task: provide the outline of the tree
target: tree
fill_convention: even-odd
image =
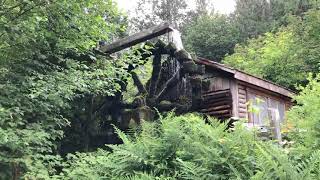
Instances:
[[[232,54],[235,44],[239,42],[239,33],[238,29],[234,26],[228,17],[224,15],[215,14],[215,15],[201,17],[193,23],[188,27],[187,27],[185,32],[183,38],[186,48],[191,51],[202,57],[211,59],[215,61],[221,61],[226,54]]]
[[[272,31],[275,32],[279,27],[288,25],[288,18],[292,15],[302,16],[306,12],[310,9],[318,6],[320,2],[312,0],[292,0],[288,1],[276,0],[237,0],[235,12],[231,15],[235,24],[240,31],[241,35],[243,41],[249,38],[253,38],[257,37],[263,33]]]
[[[166,0],[162,1],[156,0],[140,0],[137,4],[136,8],[134,12],[134,16],[132,20],[133,27],[139,30],[142,30],[153,26],[163,22],[168,22],[178,29],[181,28],[182,25],[184,21],[187,17],[187,4],[185,0]]]
[[[271,8],[268,0],[237,0],[236,3],[236,7],[235,11],[232,16],[233,16],[234,22],[241,33],[243,39],[254,37],[256,37],[261,34],[268,31],[272,28],[271,24],[273,19],[272,20]]]
[[[110,0],[98,1],[84,1],[72,0],[67,2],[62,0],[54,1],[39,0],[35,1],[27,1],[14,0],[10,1],[1,1],[0,12],[1,16],[0,21],[0,82],[0,164],[1,168],[0,179],[12,178],[17,179],[27,170],[33,167],[39,159],[50,159],[51,155],[57,153],[60,141],[64,134],[65,128],[76,119],[80,121],[81,127],[85,127],[85,132],[89,131],[88,124],[98,121],[88,121],[95,110],[91,104],[86,102],[91,101],[96,105],[99,100],[106,96],[113,96],[120,88],[118,80],[125,76],[124,72],[105,57],[100,56],[89,50],[101,39],[109,41],[123,31],[125,27],[115,5]],[[83,117],[77,117],[77,113],[74,109],[90,112]],[[76,140],[82,140],[81,136]]]
[[[266,33],[265,35],[258,38],[249,40],[247,45],[238,45],[235,49],[235,53],[225,58],[224,63],[270,80],[295,90],[295,84],[306,84],[306,79],[308,72],[317,73],[319,68],[319,48],[317,44],[319,32],[318,22],[320,18],[320,14],[319,10],[309,10],[303,18],[296,16],[291,16],[290,25],[276,33]]]

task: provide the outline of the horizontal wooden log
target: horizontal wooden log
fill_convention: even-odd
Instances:
[[[246,94],[246,91],[242,89],[240,89],[238,90],[239,94]]]
[[[227,114],[231,115],[231,111],[229,110],[220,110],[222,111],[219,111],[209,112],[205,114],[212,115],[229,115]]]
[[[215,103],[211,103],[205,104],[203,102],[202,107],[204,108],[209,107],[213,107],[223,105],[231,105],[232,103],[232,101],[230,100],[226,100],[224,101],[219,101]]]
[[[140,32],[134,34],[125,38],[118,40],[111,44],[110,45],[102,46],[99,49],[99,51],[109,54],[116,52],[135,45],[140,43],[146,41],[164,34],[169,32],[173,31],[173,29],[168,22],[163,24],[159,25]]]
[[[247,117],[247,113],[241,112],[237,113],[239,114],[239,116],[243,117]]]
[[[241,113],[246,113],[249,112],[245,109],[238,109],[238,112]]]
[[[225,92],[230,92],[230,89],[225,89],[227,90],[218,90],[205,92],[203,95],[206,96],[206,95],[217,94]]]
[[[247,118],[247,113],[241,113],[239,112],[238,114],[240,118]]]
[[[227,93],[228,94],[223,93],[225,94],[218,94],[210,96],[207,96],[203,97],[204,101],[209,101],[213,99],[226,98],[227,98],[231,99],[231,94]]]
[[[203,94],[204,97],[209,97],[219,95],[231,95],[231,92],[229,91],[223,91],[221,92],[215,92]]]
[[[244,104],[239,104],[238,107],[243,109],[247,109],[247,106]]]
[[[239,95],[247,97],[247,95],[246,94],[238,93]]]
[[[248,99],[244,96],[239,94],[238,98],[241,99],[245,100]]]
[[[218,98],[215,98],[203,100],[203,103],[206,104],[210,104],[219,102],[223,101],[227,101],[232,102],[232,101],[231,97],[222,97]]]
[[[229,97],[230,98],[222,97],[220,98],[216,98],[204,101],[203,100],[203,104],[206,104],[204,105],[209,104],[213,104],[214,103],[227,101],[231,103],[232,103],[232,99]]]
[[[241,104],[239,103],[245,104],[248,102],[242,99],[240,99],[238,100],[239,104]]]
[[[202,109],[201,112],[218,111],[216,110],[228,110],[232,107],[229,105],[224,105],[220,106],[212,107],[206,109]]]
[[[216,115],[214,116],[218,119],[226,119],[231,117],[231,114],[226,114],[224,115]]]

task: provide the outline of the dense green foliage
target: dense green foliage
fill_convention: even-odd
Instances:
[[[193,23],[189,23],[183,30],[185,40],[185,44],[187,48],[202,57],[205,57],[219,62],[223,59],[225,55],[233,53],[233,50],[236,43],[245,44],[251,38],[257,38],[265,33],[270,32],[276,33],[282,26],[286,26],[291,23],[292,16],[303,17],[304,13],[313,8],[318,7],[319,2],[312,0],[292,0],[288,1],[278,0],[237,0],[236,3],[235,11],[229,15],[203,14],[200,13],[200,20],[199,17],[194,19]]]
[[[75,108],[86,112],[89,107],[85,100],[89,97],[96,97],[114,94],[120,88],[118,82],[122,75],[121,69],[117,69],[111,62],[88,51],[95,46],[98,40],[109,40],[124,29],[121,18],[114,5],[111,1],[53,1],[18,1],[1,1],[0,12],[0,82],[0,175],[0,179],[5,179],[11,176],[16,179],[25,170],[32,167],[32,162],[38,158],[51,158],[41,155],[56,153],[58,145],[57,141],[62,138],[64,128],[72,123],[76,113]],[[88,115],[76,119],[85,122]]]
[[[313,79],[310,73],[308,80],[309,80],[309,84],[305,87],[300,86],[301,93],[297,96],[295,98],[297,105],[290,110],[288,114],[290,122],[290,126],[297,127],[291,132],[292,137],[296,142],[294,145],[295,148],[298,149],[296,156],[301,157],[300,151],[306,154],[310,154],[316,149],[320,149],[320,127],[319,123],[320,121],[319,116],[320,106],[319,102],[320,98],[319,93],[320,95],[320,76],[319,74]]]
[[[306,82],[307,73],[310,72],[315,73],[319,71],[320,50],[318,45],[320,34],[319,28],[320,12],[319,10],[309,10],[303,18],[297,17],[291,17],[291,23],[288,27],[282,28],[278,33],[266,33],[265,35],[258,38],[249,40],[247,44],[243,45],[238,45],[235,49],[235,53],[225,58],[224,63],[270,80],[293,89],[296,83],[303,84]]]
[[[158,22],[169,21],[183,31],[186,48],[200,56],[219,61],[224,58],[224,63],[299,91],[299,95],[294,98],[297,103],[288,113],[287,134],[287,143],[282,146],[272,141],[261,141],[254,130],[248,130],[242,122],[237,123],[234,130],[227,130],[225,125],[214,119],[207,119],[195,114],[177,116],[170,114],[153,122],[143,122],[140,126],[125,132],[116,130],[123,144],[119,145],[104,145],[120,141],[109,141],[102,134],[113,133],[118,122],[116,117],[107,116],[102,107],[107,103],[116,111],[118,104],[112,104],[113,100],[124,95],[125,101],[132,101],[137,92],[129,77],[127,64],[138,65],[141,55],[139,51],[130,51],[124,55],[114,58],[98,55],[93,49],[99,41],[110,42],[126,33],[127,17],[120,13],[112,0],[58,0],[54,1],[42,0],[12,0],[0,2],[0,179],[197,179],[317,179],[320,175],[320,122],[319,118],[320,100],[320,46],[320,11],[316,0],[292,0],[288,1],[276,0],[265,1],[251,0],[237,0],[236,12],[228,16],[208,13],[208,1],[195,1],[197,6],[195,10],[188,9],[185,1],[171,1],[141,0],[153,4],[154,14],[146,13],[141,16],[135,28],[140,29]],[[133,70],[139,75],[142,82],[146,84],[151,72],[151,63]],[[304,85],[297,88],[296,84]]]
[[[280,0],[236,0],[236,8],[235,12],[231,16],[235,25],[239,30],[241,35],[241,39],[245,40],[248,38],[253,38],[258,36],[266,32],[273,31],[277,31],[277,28],[283,25],[287,25],[287,19],[290,15],[294,15],[301,16],[305,12],[311,8],[316,6],[318,2],[315,0],[290,0],[286,1]]]
[[[143,123],[141,131],[127,135],[119,131],[117,132],[125,144],[119,145],[111,145],[112,153],[106,151],[101,149],[96,152],[87,154],[80,153],[68,156],[68,160],[63,166],[61,174],[50,176],[60,179],[97,179],[101,178],[112,179],[271,179],[317,179],[320,174],[320,150],[315,150],[310,157],[306,156],[302,161],[296,161],[291,158],[291,153],[270,142],[260,141],[253,131],[248,131],[242,123],[238,123],[232,132],[226,131],[226,125],[219,123],[216,119],[211,119],[206,123],[204,119],[199,116],[190,114],[182,116],[174,116],[171,114],[155,122],[151,123],[147,122]]]
[[[196,52],[197,55],[201,57],[208,58],[215,61],[221,61],[226,54],[232,54],[235,44],[239,42],[239,37],[240,35],[238,30],[227,16],[223,15],[215,14],[217,15],[203,16],[199,18],[189,26],[186,29],[183,37],[186,48],[187,49],[193,52]]]

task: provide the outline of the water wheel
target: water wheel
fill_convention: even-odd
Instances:
[[[145,61],[151,58],[153,67],[150,79],[146,84],[143,84],[136,73],[130,69],[130,71],[134,84],[137,88],[139,93],[133,102],[132,108],[125,111],[124,116],[135,119],[139,123],[143,119],[148,120],[154,118],[154,110],[157,109],[161,112],[170,111],[175,109],[176,113],[186,113],[197,109],[201,103],[202,81],[202,74],[204,74],[205,70],[203,65],[199,65],[194,62],[190,54],[185,49],[178,50],[173,43],[166,44],[160,40],[156,43],[152,44],[152,49],[150,55],[143,57]]]

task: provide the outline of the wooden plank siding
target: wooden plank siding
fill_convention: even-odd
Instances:
[[[203,100],[202,107],[200,111],[201,112],[206,114],[210,116],[213,116],[219,119],[226,119],[232,117],[232,102],[233,102],[231,93],[230,89],[224,89],[226,90],[209,91],[203,94]]]
[[[247,94],[246,87],[237,83],[238,85],[238,100],[237,98],[238,104],[237,102],[238,106],[238,116],[235,117],[244,118],[248,118],[248,114],[247,101]]]
[[[203,92],[203,96],[204,100],[201,112],[214,116],[219,118],[221,114],[227,114],[222,117],[231,117],[248,119],[249,123],[254,119],[260,123],[268,116],[268,109],[271,108],[278,109],[281,116],[284,117],[283,109],[288,110],[292,105],[291,99],[294,92],[268,81],[243,72],[233,68],[228,67],[224,65],[201,58],[195,61],[197,63],[206,65],[206,72],[203,76],[204,79],[210,81],[210,85],[206,92]],[[266,101],[260,104],[260,108],[262,108],[261,113],[255,114],[248,112],[247,104],[250,99],[255,99],[256,96]],[[218,92],[230,92],[230,96],[219,95],[215,95],[209,98],[210,101],[205,97],[210,94],[212,95]]]
[[[245,82],[256,87],[260,87],[261,88],[280,95],[290,98],[295,94],[294,92],[284,87],[278,85],[270,81],[261,78],[256,76],[251,75],[240,70],[230,67],[226,66],[226,65],[215,62],[214,61],[203,58],[199,58],[195,60],[196,63],[205,65],[207,69],[208,68],[212,70],[211,71],[215,70],[221,72],[227,73],[232,76],[232,79],[235,79],[239,81]]]
[[[239,85],[240,87],[244,87],[245,88],[246,96],[246,102],[247,102],[254,97],[256,98],[256,97],[263,100],[265,102],[263,102],[258,106],[263,109],[260,113],[261,118],[263,118],[261,114],[266,114],[265,111],[267,112],[267,108],[274,108],[279,110],[279,113],[281,117],[282,122],[285,123],[284,118],[285,117],[284,113],[292,106],[292,102],[288,98],[284,98],[278,95],[276,95],[270,92],[260,90],[260,89],[256,87],[254,89],[253,87],[249,85],[244,85],[243,83],[239,83],[243,85]],[[253,123],[253,119],[256,118],[257,115],[250,113],[252,112],[247,112],[247,116],[250,123]],[[244,92],[243,90],[239,88],[239,92]]]

